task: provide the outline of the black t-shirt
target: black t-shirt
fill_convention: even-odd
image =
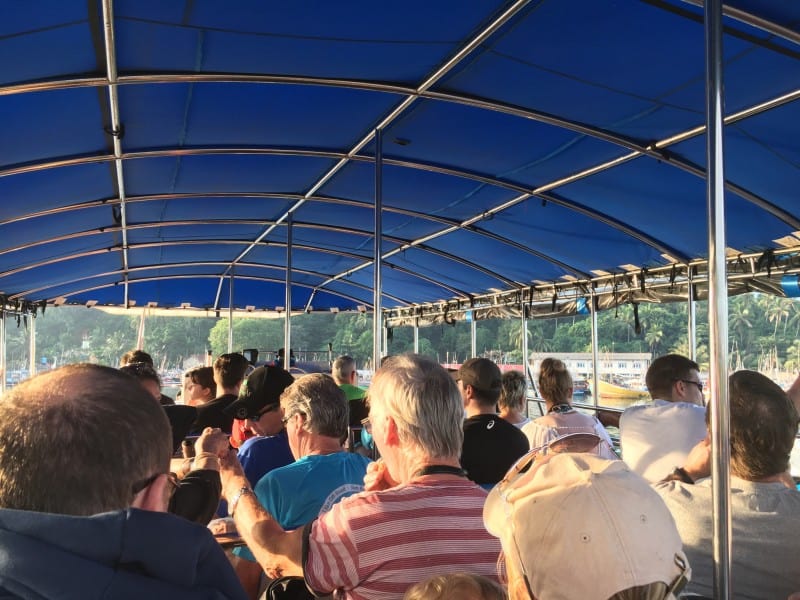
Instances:
[[[192,433],[200,434],[205,427],[219,428],[224,432],[230,434],[232,430],[233,417],[224,413],[223,410],[237,400],[237,396],[232,394],[225,394],[203,405],[197,406],[197,417],[192,428]]]
[[[490,485],[499,482],[516,460],[529,450],[528,438],[516,427],[494,414],[480,414],[464,420],[464,440],[461,458],[461,464],[471,480],[480,485]]]

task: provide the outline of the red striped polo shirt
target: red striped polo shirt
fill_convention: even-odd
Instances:
[[[429,476],[423,481],[413,481],[385,491],[360,493],[343,500],[307,528],[304,546],[304,574],[309,587],[321,594],[338,590],[335,597],[356,600],[385,600],[401,598],[408,587],[431,576],[460,571],[466,571],[497,579],[496,565],[501,549],[499,540],[484,530],[482,513],[487,492],[469,480],[438,479]]]

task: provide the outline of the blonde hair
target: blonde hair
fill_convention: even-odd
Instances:
[[[560,360],[552,358],[547,358],[542,361],[538,379],[539,391],[542,397],[547,401],[555,404],[564,403],[569,403],[570,399],[570,391],[573,385],[572,378],[565,364]]]
[[[403,600],[507,600],[508,596],[504,588],[497,583],[485,577],[475,574],[463,572],[434,576],[413,586],[406,591]]]

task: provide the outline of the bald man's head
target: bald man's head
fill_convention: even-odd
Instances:
[[[0,398],[0,507],[61,514],[88,515],[130,507],[138,485],[155,475],[168,471],[171,448],[170,428],[163,409],[133,378],[112,368],[88,364],[75,364],[45,373],[25,381]]]

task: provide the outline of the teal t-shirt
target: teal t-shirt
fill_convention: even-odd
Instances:
[[[363,490],[363,480],[370,460],[360,454],[341,451],[326,455],[309,455],[301,458],[293,463],[269,472],[258,482],[254,489],[256,496],[262,505],[285,530],[292,530],[311,522],[319,515],[326,512],[341,499]],[[245,546],[234,549],[234,554],[248,560],[255,561],[251,552]]]

